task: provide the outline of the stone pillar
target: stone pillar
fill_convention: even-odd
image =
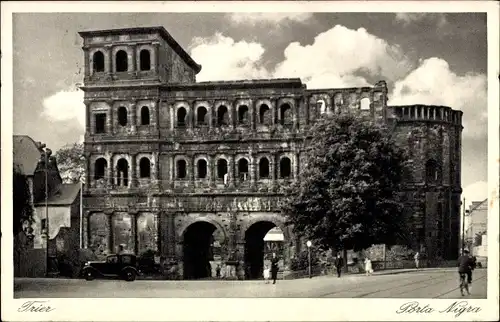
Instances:
[[[82,47],[82,48],[84,51],[84,77],[89,77],[90,75],[90,69],[91,69],[90,65],[91,65],[89,49],[87,46]]]
[[[214,126],[215,101],[214,100],[210,100],[209,102],[208,100],[209,108],[208,112],[209,114],[209,130],[212,130]]]
[[[269,99],[271,104],[270,108],[271,116],[271,125],[275,125],[276,124],[277,108],[277,100],[271,97]]]
[[[294,98],[293,113],[293,130],[296,131],[298,130],[299,126],[299,110],[300,100]],[[326,101],[325,104],[327,103]]]
[[[113,221],[113,210],[108,210],[104,212],[107,217],[108,224],[109,230],[107,244],[107,253],[109,254],[114,253],[114,249],[113,244],[114,244],[113,237],[114,232]]]
[[[271,176],[273,187],[276,183],[277,175],[278,174],[277,163],[277,158],[275,153],[272,153],[270,156],[270,166]]]
[[[189,177],[191,184],[194,184],[195,180],[195,166],[196,168],[195,161],[195,156],[193,155],[192,154],[189,158],[189,164],[187,165],[189,170]]]
[[[129,215],[131,216],[131,230],[133,238],[133,248],[134,254],[139,255],[139,247],[137,225],[138,216],[138,212],[136,211],[129,211]]]
[[[154,65],[153,63],[151,67],[157,74],[159,71],[159,49],[160,43],[158,42],[153,42],[152,44],[154,47],[153,59],[154,59],[152,63],[154,62]]]
[[[173,155],[169,155],[168,159],[169,161],[169,184],[172,189],[174,186],[175,167],[174,162],[175,162],[174,157]]]
[[[85,110],[85,134],[88,135],[93,134],[95,131],[95,126],[96,125],[92,126],[92,120],[91,115],[92,117],[91,105],[91,101],[89,100],[84,100]]]
[[[113,100],[107,100],[106,102],[108,106],[108,109],[106,123],[106,132],[109,134],[107,135],[112,135],[114,130],[113,129],[113,121],[114,117]]]
[[[293,167],[293,171],[292,175],[295,180],[298,180],[299,172],[299,161],[300,159],[299,154],[301,152],[295,152],[293,155],[293,163],[294,161]]]
[[[130,169],[129,184],[129,188],[134,188],[136,187],[137,179],[137,161],[136,163],[137,154],[133,153],[131,153],[130,156]]]
[[[108,62],[109,63],[105,64],[105,72],[108,74],[113,74],[114,72],[114,66],[113,61],[114,63],[113,54],[113,46],[110,44],[106,45],[105,44],[105,48],[108,56]]]
[[[88,191],[88,187],[89,189],[91,186],[91,174],[90,176],[91,168],[91,155],[89,152],[85,152],[84,155],[86,163],[85,180],[85,185],[86,189],[84,190]]]
[[[139,69],[137,67],[137,46],[133,45],[135,46],[131,46],[132,52],[132,66],[131,71],[135,73],[137,76],[137,72]]]
[[[90,243],[90,223],[89,219],[90,215],[90,211],[84,211],[83,215],[82,232],[82,237],[83,245],[80,246],[84,248],[87,249]]]
[[[131,130],[132,134],[136,134],[137,130],[137,100],[136,102],[135,100],[131,102],[130,107],[130,118]]]
[[[249,155],[250,161],[249,168],[249,172],[251,187],[252,191],[256,189],[257,167],[256,161],[253,151],[250,151]]]
[[[215,187],[216,177],[216,158],[215,154],[210,154],[209,157],[208,167],[209,185],[211,188]]]
[[[154,162],[151,170],[152,170],[151,177],[153,185],[157,186],[157,188],[160,184],[159,175],[159,152],[153,152],[152,155],[153,162]]]
[[[251,103],[249,107],[250,119],[249,117],[250,125],[250,129],[253,130],[256,128],[256,108],[257,110],[256,103],[258,101],[254,100],[251,100]]]
[[[189,110],[187,115],[188,121],[187,127],[191,130],[193,130],[194,129],[195,121],[194,105],[195,101],[188,101],[189,106]]]
[[[234,187],[235,181],[235,166],[234,155],[230,154],[228,158],[228,171],[229,187]]]
[[[108,185],[111,190],[114,186],[114,181],[115,183],[114,176],[114,165],[113,154],[110,154],[109,158],[108,159],[108,170],[107,168],[108,174]]]

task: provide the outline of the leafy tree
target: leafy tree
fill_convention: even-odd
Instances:
[[[13,169],[13,232],[15,237],[19,232],[23,231],[25,227],[30,227],[34,220],[33,216],[34,212],[33,208],[31,204],[31,193],[27,178],[23,175],[18,165],[14,164]]]
[[[58,150],[55,155],[57,160],[58,167],[62,178],[64,183],[71,183],[84,182],[85,178],[85,158],[83,152],[83,143],[73,143],[65,146]]]
[[[361,250],[377,243],[393,245],[408,231],[403,216],[403,206],[399,192],[403,172],[407,159],[407,153],[395,143],[387,129],[382,126],[350,114],[323,117],[312,128],[305,143],[307,159],[299,180],[290,186],[288,193],[290,197],[285,201],[282,209],[295,233],[302,235],[325,247],[336,249],[348,249]]]

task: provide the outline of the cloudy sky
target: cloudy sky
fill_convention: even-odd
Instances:
[[[98,13],[92,14],[70,13],[17,13],[13,15],[14,85],[13,129],[15,134],[26,134],[56,150],[66,144],[80,141],[84,132],[84,117],[83,94],[75,88],[83,79],[83,62],[82,41],[76,32],[86,30],[140,26],[164,26],[203,68],[196,80],[230,80],[250,78],[299,77],[311,88],[355,87],[374,84],[378,80],[386,80],[390,89],[389,104],[442,104],[464,111],[462,184],[467,200],[481,200],[486,198],[487,162],[487,49],[486,14],[456,13],[451,14],[409,13],[195,13],[170,14],[166,13]]]

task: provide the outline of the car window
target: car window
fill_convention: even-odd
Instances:
[[[131,256],[122,256],[121,259],[122,263],[125,264],[130,264],[132,263],[132,259]]]
[[[118,261],[118,260],[117,256],[108,256],[107,259],[107,263],[117,263]]]

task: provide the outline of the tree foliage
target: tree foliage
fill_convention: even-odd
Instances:
[[[62,178],[64,183],[73,183],[84,182],[85,178],[85,158],[83,152],[83,143],[76,143],[67,145],[58,150],[55,155],[57,160],[58,167]]]
[[[283,211],[296,234],[305,236],[326,247],[337,249],[349,249],[360,250],[377,243],[395,244],[399,237],[407,232],[403,214],[403,205],[400,199],[399,190],[404,168],[407,161],[407,152],[397,145],[386,128],[351,114],[343,114],[321,118],[312,128],[306,141],[307,160],[299,179],[290,186],[288,193],[290,197],[284,204]]]
[[[31,193],[29,185],[27,178],[23,175],[18,166],[15,163],[13,166],[13,232],[15,236],[20,232],[26,227],[30,227],[34,220],[33,216],[34,212],[33,208],[31,204]]]

